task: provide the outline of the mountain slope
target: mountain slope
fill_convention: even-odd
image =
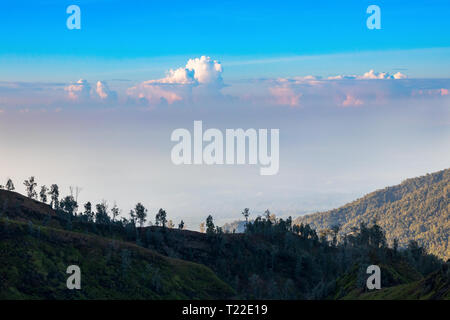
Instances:
[[[400,246],[406,246],[410,240],[415,240],[430,252],[445,260],[450,258],[450,247],[448,241],[448,236],[450,232],[450,168],[431,174],[406,180],[398,185],[373,192],[355,201],[336,209],[300,217],[294,220],[294,224],[309,224],[317,230],[328,229],[335,225],[341,225],[342,230],[346,233],[350,232],[353,227],[357,227],[362,222],[367,223],[376,220],[386,233],[387,240],[391,243],[397,237]]]
[[[353,299],[355,298],[363,300],[443,300],[450,300],[450,271],[448,263],[442,267],[442,269],[433,273],[421,280],[409,283],[374,291],[360,294],[356,296],[352,296],[353,292],[342,299]]]
[[[0,255],[2,263],[0,265],[0,299],[219,299],[231,298],[235,292],[208,268],[199,264],[167,257],[131,243],[59,229],[11,220],[7,218],[0,218]],[[66,270],[69,265],[78,265],[81,270],[81,282],[82,290],[67,290],[66,285]]]

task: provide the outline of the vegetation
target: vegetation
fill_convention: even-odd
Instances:
[[[164,209],[159,209],[155,217],[155,225],[143,226],[149,220],[148,210],[139,202],[127,217],[118,218],[120,210],[115,204],[110,210],[105,200],[94,206],[89,202],[85,203],[80,211],[76,191],[60,199],[58,186],[54,184],[47,190],[51,203],[47,205],[40,193],[37,201],[35,180],[30,178],[26,183],[28,198],[11,191],[0,190],[0,254],[2,261],[0,268],[0,299],[223,299],[227,298],[246,299],[376,299],[388,298],[409,299],[448,299],[449,275],[448,266],[413,239],[401,246],[398,240],[390,242],[382,226],[373,220],[369,223],[362,222],[349,229],[336,224],[318,232],[309,224],[295,224],[291,218],[279,219],[267,210],[263,216],[250,220],[250,208],[245,208],[242,213],[246,220],[244,233],[227,233],[214,224],[213,214],[206,217],[201,233],[185,230],[183,221],[175,228]],[[82,272],[82,290],[71,291],[66,288],[66,267],[73,264],[80,265]],[[366,289],[367,267],[374,264],[381,268],[382,290],[374,292]],[[429,182],[415,188],[420,191],[426,185],[432,189]]]
[[[355,201],[336,209],[321,213],[317,213],[300,217],[295,220],[296,224],[308,224],[317,230],[329,230],[336,225],[340,225],[343,232],[351,232],[353,228],[358,227],[362,222],[367,223],[375,221],[382,227],[385,232],[388,243],[393,244],[397,240],[399,247],[406,247],[411,240],[416,241],[429,252],[445,260],[450,259],[450,249],[448,237],[450,233],[450,168],[438,172],[417,178],[409,179],[398,185],[373,192]]]

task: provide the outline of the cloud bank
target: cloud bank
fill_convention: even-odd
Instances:
[[[152,105],[156,105],[162,103],[172,104],[179,101],[186,101],[192,100],[193,88],[198,87],[202,88],[196,92],[201,92],[205,93],[209,91],[218,92],[223,86],[222,74],[223,70],[221,64],[217,61],[205,56],[199,58],[189,59],[185,66],[177,69],[170,69],[164,78],[148,80],[140,83],[128,89],[127,94],[130,99],[134,99],[142,103],[146,103]]]

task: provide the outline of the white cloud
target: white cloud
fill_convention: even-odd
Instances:
[[[280,86],[276,87],[269,88],[270,93],[274,99],[274,103],[280,105],[285,105],[293,107],[297,107],[300,106],[300,99],[302,95],[302,93],[295,92],[293,89],[287,86]]]
[[[329,80],[351,80],[355,79],[364,80],[369,80],[374,79],[372,80],[380,79],[378,80],[395,79],[405,79],[408,77],[400,72],[398,72],[393,75],[387,72],[375,72],[372,68],[371,70],[367,72],[362,75],[341,75],[331,76],[326,79]]]
[[[105,101],[109,101],[116,100],[117,98],[117,93],[114,91],[110,90],[109,86],[108,85],[105,81],[98,81],[96,85],[96,92],[101,99]]]
[[[65,88],[64,90],[68,92],[68,98],[72,100],[84,100],[89,98],[90,96],[91,87],[89,83],[85,80],[81,79],[76,82],[66,87]]]
[[[128,89],[127,94],[131,97],[139,100],[139,101],[151,104],[158,104],[162,102],[166,102],[170,104],[179,101],[183,100],[183,98],[186,94],[186,88],[178,86],[164,86],[156,85],[147,81],[146,81]]]
[[[191,96],[193,87],[204,87],[217,92],[223,85],[222,74],[223,70],[221,64],[217,61],[205,56],[199,58],[189,59],[185,67],[169,70],[165,78],[144,81],[137,85],[128,89],[127,93],[130,97],[153,104],[157,104],[163,101],[171,104],[178,101],[185,100]],[[205,90],[200,90],[196,91],[205,94]]]
[[[397,73],[393,75],[394,79],[405,79],[408,77],[400,72],[397,72]]]
[[[222,85],[222,79],[221,75],[223,71],[221,64],[215,60],[213,60],[209,57],[203,56],[200,58],[190,59],[186,65],[186,69],[194,72],[194,78],[201,84],[213,84]]]

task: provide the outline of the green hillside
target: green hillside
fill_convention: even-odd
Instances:
[[[57,229],[0,218],[0,254],[2,263],[0,265],[0,299],[210,299],[229,298],[234,295],[234,291],[205,266],[164,256],[131,243]],[[82,277],[82,290],[67,290],[66,285],[66,268],[73,264],[81,267]]]
[[[428,299],[438,300],[443,299],[450,300],[450,273],[449,264],[443,266],[441,270],[435,272],[423,279],[409,283],[383,289],[372,292],[365,292],[361,293],[356,290],[347,295],[343,299],[379,300],[430,300]]]
[[[309,224],[317,230],[329,229],[333,226],[340,225],[343,233],[351,232],[352,228],[356,227],[362,222],[368,223],[376,220],[386,233],[386,237],[389,243],[393,244],[394,238],[398,239],[400,246],[406,246],[410,240],[415,240],[430,252],[446,260],[450,258],[450,249],[448,237],[450,232],[450,168],[431,174],[406,180],[398,185],[373,192],[340,208],[304,216],[298,218],[293,222],[298,223]]]

